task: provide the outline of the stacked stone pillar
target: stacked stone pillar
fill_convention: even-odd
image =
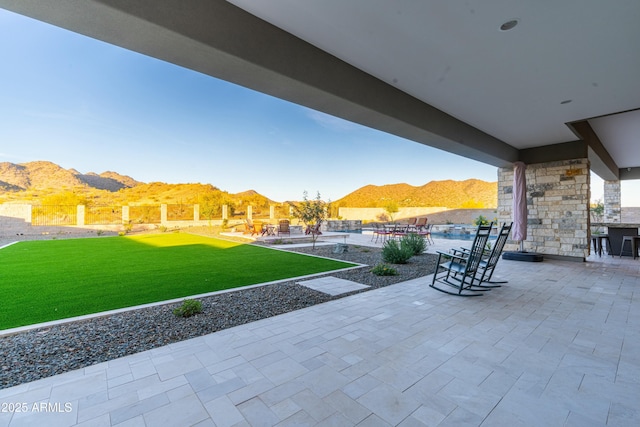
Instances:
[[[525,251],[541,253],[551,257],[559,257],[583,260],[589,255],[589,234],[590,172],[589,162],[587,158],[536,164],[528,164],[526,170],[528,219],[527,236],[524,246]],[[513,168],[500,168],[498,172],[498,216],[500,222],[512,222]],[[517,242],[510,241],[504,250],[518,250]]]
[[[603,221],[606,223],[621,223],[621,185],[619,180],[615,181],[604,181],[604,216]]]

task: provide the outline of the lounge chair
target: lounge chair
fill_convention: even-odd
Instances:
[[[468,251],[464,251],[456,250],[450,253],[446,253],[438,251],[437,269],[429,286],[439,291],[453,295],[462,296],[478,296],[483,294],[482,291],[488,291],[488,288],[476,286],[477,281],[476,276],[481,262],[485,256],[486,245],[493,225],[492,223],[487,226],[479,226],[472,245]],[[442,257],[449,258],[449,261],[441,263]]]
[[[290,224],[289,220],[280,220],[279,223],[277,232],[278,236],[283,235],[281,234],[286,234],[290,236]]]
[[[249,234],[252,236],[257,233],[255,226],[252,220],[248,218],[245,221],[245,234]]]
[[[261,235],[263,237],[266,231],[264,223],[261,221],[253,221],[255,233]]]
[[[308,235],[316,236],[317,235],[321,235],[322,233],[320,229],[321,227],[321,223],[320,221],[315,224],[307,226],[305,230],[305,234]]]

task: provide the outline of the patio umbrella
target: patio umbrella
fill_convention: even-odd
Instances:
[[[527,210],[526,189],[526,165],[522,162],[517,161],[514,165],[513,192],[513,221],[512,238],[515,240],[520,242],[520,251],[523,252],[523,242],[527,237],[527,220],[528,214]]]

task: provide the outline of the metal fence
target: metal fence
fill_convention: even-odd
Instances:
[[[33,226],[66,226],[89,225],[120,225],[127,221],[123,206],[84,206],[84,218],[78,216],[78,206],[56,205],[44,205],[31,207],[31,222]],[[253,218],[261,220],[290,218],[289,205],[279,205],[274,207],[274,215],[271,219],[271,207],[251,207],[247,204],[228,207],[229,220],[245,220],[250,210]],[[162,220],[162,205],[157,205],[128,206],[130,224],[160,224]],[[167,221],[195,221],[195,204],[167,204],[166,209]],[[200,207],[200,220],[222,219],[222,207],[211,209]],[[78,224],[79,219],[82,224]]]
[[[194,221],[194,204],[167,204],[167,221]]]
[[[35,226],[60,226],[77,225],[77,206],[44,205],[42,206],[33,206],[31,213],[31,223]]]
[[[122,224],[122,207],[118,206],[88,206],[85,210],[85,225],[105,225]]]
[[[146,205],[142,206],[129,206],[129,217],[130,223],[135,224],[157,224],[161,223],[161,207],[152,205]]]

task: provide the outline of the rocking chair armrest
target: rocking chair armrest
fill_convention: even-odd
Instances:
[[[450,257],[451,258],[455,258],[459,259],[463,261],[467,261],[468,260],[468,256],[463,256],[450,253],[446,252],[436,251],[439,255],[439,257],[442,256]]]
[[[459,249],[451,249],[455,252],[460,252],[465,254],[469,254],[470,253],[470,249],[468,248],[462,247]],[[483,256],[488,256],[492,253],[491,249],[485,249],[487,248],[483,249]]]
[[[459,253],[462,254],[467,254],[469,253],[469,249],[467,248],[462,248],[456,249],[458,248],[454,248],[450,250],[455,254]]]

